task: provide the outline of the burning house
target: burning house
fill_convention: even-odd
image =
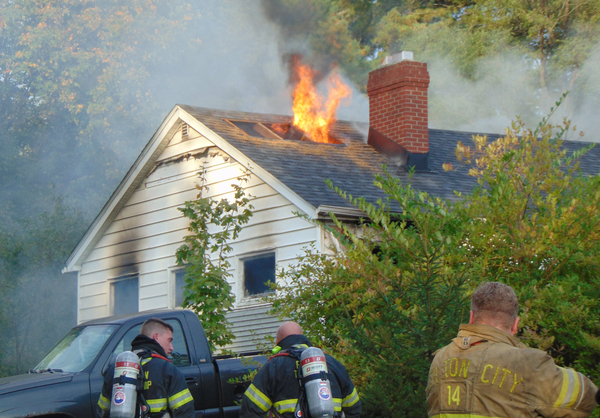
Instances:
[[[458,140],[468,144],[473,133],[428,129],[427,96],[429,77],[426,64],[413,61],[411,54],[402,53],[386,60],[383,66],[370,74],[368,86],[370,121],[366,124],[335,120],[335,108],[350,92],[335,74],[330,77],[331,94],[328,102],[322,104],[309,88],[302,88],[313,76],[310,69],[297,62],[298,77],[294,105],[294,117],[210,109],[184,105],[176,105],[166,117],[68,259],[65,271],[78,273],[78,322],[114,314],[180,306],[182,297],[183,268],[176,264],[175,252],[182,244],[189,224],[177,209],[197,196],[198,171],[202,168],[208,196],[219,199],[232,192],[231,185],[246,169],[252,174],[244,189],[252,198],[253,216],[234,245],[231,260],[236,306],[229,318],[237,338],[233,350],[252,349],[278,326],[277,320],[264,314],[268,309],[259,296],[269,290],[265,282],[275,281],[275,269],[294,263],[304,247],[311,243],[324,252],[334,243],[324,231],[294,214],[302,213],[311,219],[326,219],[331,211],[347,222],[356,222],[363,214],[327,187],[326,179],[351,194],[375,201],[383,197],[372,181],[385,165],[404,181],[409,181],[408,169],[414,167],[415,173],[410,180],[413,187],[441,197],[455,198],[454,190],[467,193],[474,185],[466,170],[443,171],[442,164],[455,162],[455,150]],[[594,148],[581,163],[585,171],[597,173],[600,149]],[[576,149],[586,144],[567,142],[566,147]]]

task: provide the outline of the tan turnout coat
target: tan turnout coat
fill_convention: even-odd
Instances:
[[[451,343],[437,352],[430,368],[427,391],[427,407],[429,417],[444,418],[468,418],[491,417],[497,418],[530,417],[564,417],[583,418],[589,416],[595,405],[596,386],[585,376],[571,369],[558,367],[547,353],[538,349],[528,348],[515,337],[492,326],[478,325],[461,325],[458,335]]]

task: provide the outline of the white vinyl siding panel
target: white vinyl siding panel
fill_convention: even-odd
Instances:
[[[261,304],[258,305],[241,308],[227,314],[227,319],[232,325],[232,330],[237,339],[232,344],[223,348],[239,353],[257,350],[264,350],[273,347],[277,329],[281,322],[276,317],[265,314],[272,307],[269,305]]]

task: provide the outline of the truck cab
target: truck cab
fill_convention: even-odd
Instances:
[[[219,418],[238,418],[242,395],[250,382],[246,380],[249,370],[258,368],[267,359],[255,352],[242,357],[214,357],[210,351],[206,336],[199,320],[192,311],[182,309],[153,311],[94,320],[82,324],[72,329],[44,358],[38,365],[27,374],[0,379],[0,417],[4,418],[28,416],[61,418],[89,416],[95,416],[97,404],[106,372],[118,354],[131,349],[131,341],[138,335],[142,325],[149,318],[156,317],[168,322],[174,329],[173,352],[170,358],[183,374],[194,399],[196,417]]]

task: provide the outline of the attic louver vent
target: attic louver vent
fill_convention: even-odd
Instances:
[[[184,123],[182,123],[181,126],[182,138],[183,140],[188,139],[188,124]]]
[[[278,139],[293,140],[311,142],[315,142],[301,130],[290,123],[273,123],[244,121],[227,120],[232,124],[248,135],[253,137],[269,139]],[[328,144],[339,144],[343,143],[330,136],[329,138]]]

